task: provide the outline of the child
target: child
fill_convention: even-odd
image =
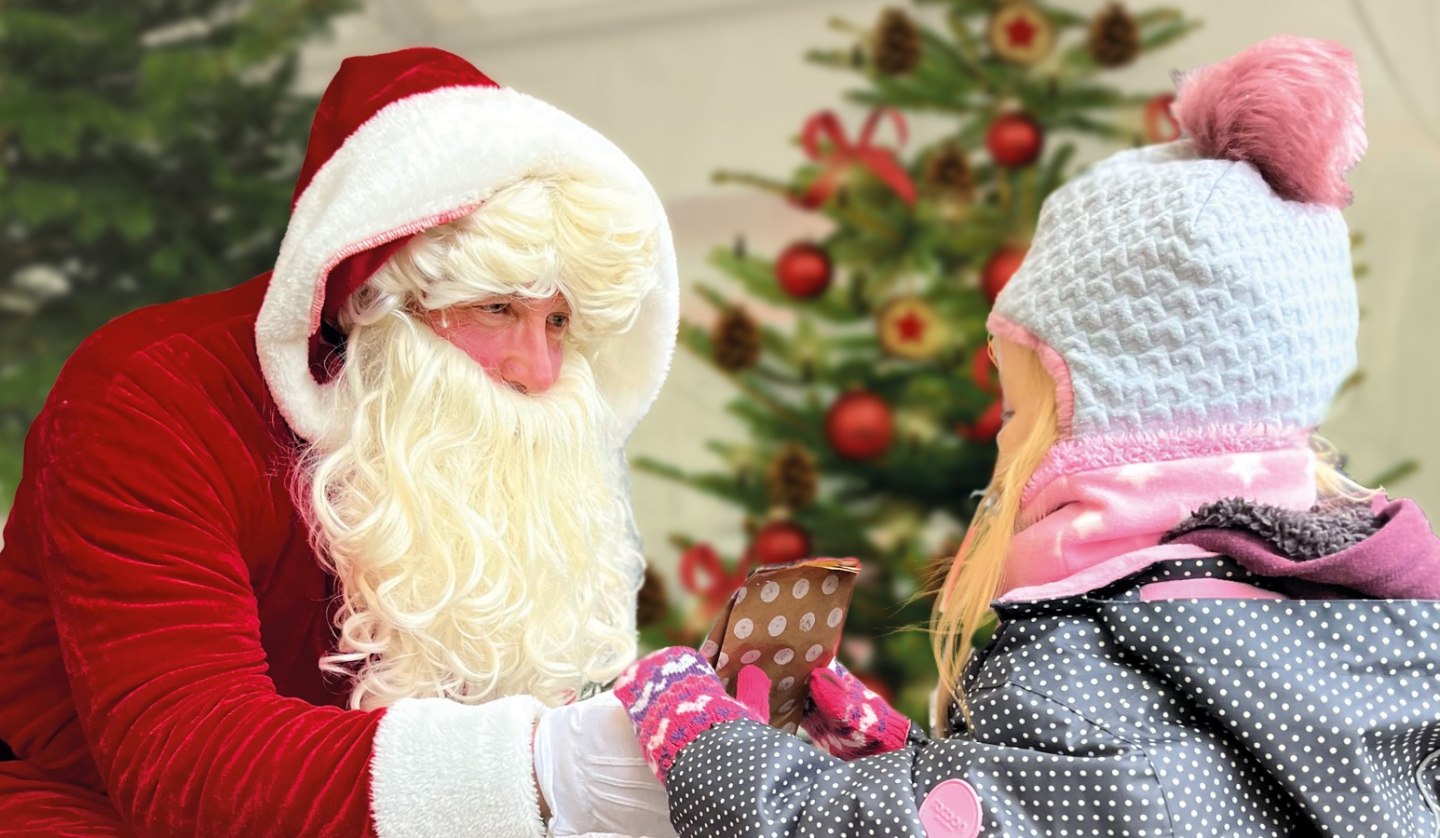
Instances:
[[[1349,51],[1327,42],[1278,36],[1184,79],[1175,109],[1185,140],[1116,154],[1048,199],[1028,259],[998,299],[989,323],[1008,409],[993,483],[941,594],[934,625],[944,709],[935,738],[928,738],[836,664],[812,677],[812,703],[803,726],[827,754],[764,724],[766,711],[729,698],[709,667],[691,650],[666,649],[638,662],[616,684],[648,759],[669,790],[673,823],[682,835],[1154,835],[1435,834],[1440,813],[1440,601],[1440,545],[1418,508],[1351,484],[1310,438],[1354,362],[1358,318],[1346,227],[1339,210],[1350,198],[1342,177],[1365,149],[1358,76]],[[970,639],[992,602],[1001,624],[991,644],[972,656]]]

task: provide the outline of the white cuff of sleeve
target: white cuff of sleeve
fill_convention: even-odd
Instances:
[[[371,765],[371,801],[377,834],[383,838],[421,838],[464,835],[533,836],[544,833],[533,776],[531,745],[533,727],[544,706],[531,696],[512,696],[473,707],[438,698],[404,699],[386,709],[375,734]]]

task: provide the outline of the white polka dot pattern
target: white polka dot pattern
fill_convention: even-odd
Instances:
[[[1276,836],[1297,834],[1403,836],[1437,835],[1440,782],[1440,602],[1351,600],[1180,600],[1140,603],[1134,592],[1145,582],[1210,576],[1263,584],[1224,559],[1207,559],[1163,565],[1092,596],[1051,602],[1001,606],[1002,628],[966,674],[975,729],[933,742],[913,732],[905,749],[844,763],[772,728],[748,722],[723,723],[701,735],[677,758],[668,783],[675,826],[684,836],[921,836],[916,812],[930,790],[950,778],[973,785],[983,806],[982,836]]]

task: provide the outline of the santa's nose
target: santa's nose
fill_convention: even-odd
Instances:
[[[537,395],[547,391],[555,382],[559,373],[561,355],[551,345],[544,318],[527,318],[515,326],[513,333],[514,340],[498,371],[502,381],[522,393]]]

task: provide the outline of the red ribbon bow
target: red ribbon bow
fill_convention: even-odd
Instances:
[[[863,126],[857,143],[851,144],[834,112],[827,110],[808,118],[802,130],[802,146],[809,157],[822,163],[824,170],[801,198],[799,203],[813,210],[824,204],[835,190],[835,182],[839,175],[851,165],[860,165],[868,169],[895,192],[908,205],[915,205],[916,188],[908,173],[896,158],[894,149],[874,146],[871,140],[882,116],[889,116],[895,124],[900,145],[907,140],[907,128],[903,115],[895,109],[881,106],[872,110]],[[822,150],[821,138],[829,142],[830,150]]]
[[[748,552],[742,558],[733,572],[728,570],[712,546],[702,543],[689,548],[682,554],[678,572],[682,586],[689,592],[701,596],[709,610],[715,612],[722,608],[730,596],[745,580],[754,561],[752,553]]]

